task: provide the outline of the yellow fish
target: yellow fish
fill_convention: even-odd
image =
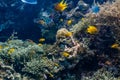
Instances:
[[[61,54],[65,57],[69,57],[71,55],[67,52],[63,52],[63,54]]]
[[[98,30],[95,26],[89,26],[87,29],[87,33],[91,34],[95,34],[99,31]]]
[[[68,7],[68,4],[63,0],[62,1],[55,5],[55,10],[62,12],[63,11]]]
[[[45,40],[45,38],[41,38],[40,37],[39,42],[44,42]]]
[[[15,48],[11,48],[8,50],[8,54],[12,54],[15,50]]]
[[[72,32],[68,32],[65,34],[66,37],[70,37],[74,34]]]
[[[67,21],[67,25],[71,25],[73,20],[71,19]]]
[[[119,44],[115,43],[111,45],[111,48],[117,49],[119,46]]]
[[[39,42],[38,46],[42,46],[41,42],[40,44]]]

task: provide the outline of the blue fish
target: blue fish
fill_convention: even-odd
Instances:
[[[97,5],[93,5],[91,9],[93,13],[98,13],[100,11],[100,7]]]
[[[96,14],[97,13],[100,11],[100,7],[99,7],[97,3],[96,5],[96,0],[93,1],[92,9],[91,7],[92,12]]]
[[[37,4],[37,0],[20,0],[24,3],[31,4]]]

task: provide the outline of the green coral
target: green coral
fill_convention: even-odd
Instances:
[[[104,69],[101,69],[96,72],[91,76],[84,76],[83,75],[82,80],[119,80],[119,79],[114,77],[112,73],[109,72]]]
[[[44,78],[44,75],[48,74],[50,77],[54,77],[54,74],[58,69],[59,71],[58,67],[55,62],[52,61],[46,57],[41,57],[38,59],[33,59],[29,62],[26,63],[25,68],[24,67],[22,71],[25,72],[29,73],[40,78]]]

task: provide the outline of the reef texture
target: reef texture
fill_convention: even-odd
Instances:
[[[108,26],[112,29],[113,33],[118,40],[120,39],[120,35],[119,37],[120,33],[120,5],[119,7],[120,3],[120,0],[116,0],[115,2],[110,3],[108,2],[103,5],[100,5],[100,12],[96,15],[97,14],[93,14],[91,13],[87,14],[87,18],[88,17],[91,19],[93,20],[90,20],[90,24],[92,25],[103,26]]]
[[[29,39],[24,41],[20,40],[14,35],[16,33],[13,33],[9,39],[5,42],[0,42],[0,79],[3,80],[99,80],[119,80],[120,74],[120,50],[119,46],[120,22],[120,0],[116,0],[115,2],[110,3],[106,3],[102,5],[100,5],[100,12],[96,14],[91,13],[87,13],[84,18],[81,19],[78,23],[74,25],[71,29],[61,28],[56,32],[56,42],[52,45],[45,44],[39,43],[35,43],[34,41],[30,40]]]

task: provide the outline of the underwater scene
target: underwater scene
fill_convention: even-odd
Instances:
[[[0,80],[120,80],[120,0],[0,0]]]

